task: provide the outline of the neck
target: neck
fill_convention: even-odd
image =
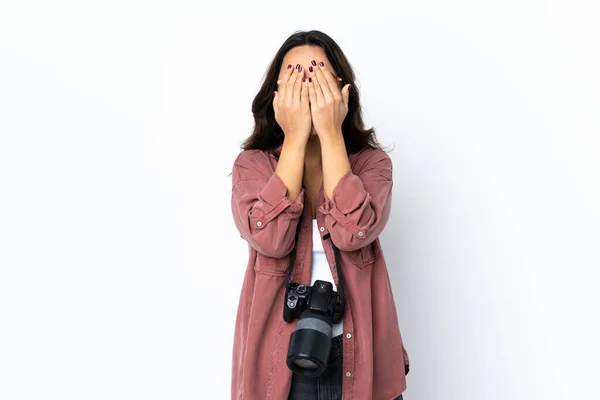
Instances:
[[[318,135],[310,135],[306,145],[305,158],[305,167],[310,169],[315,168],[320,168],[321,164],[321,144]]]

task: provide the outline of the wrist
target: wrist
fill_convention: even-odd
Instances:
[[[306,148],[306,140],[296,137],[298,136],[286,135],[284,138],[283,145],[282,143],[282,148],[284,148],[290,152],[304,152]]]
[[[339,129],[335,130],[326,131],[321,134],[319,134],[319,140],[320,138],[322,144],[326,142],[331,142],[344,141],[342,131]]]

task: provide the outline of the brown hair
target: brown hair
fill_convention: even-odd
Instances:
[[[342,124],[342,130],[346,147],[348,153],[355,153],[366,147],[378,148],[383,150],[375,135],[374,128],[366,129],[363,122],[358,90],[356,85],[354,73],[342,50],[330,36],[317,30],[309,31],[296,31],[283,43],[269,66],[263,83],[252,103],[252,111],[255,122],[252,134],[241,145],[241,150],[258,149],[270,152],[278,157],[276,149],[284,141],[284,133],[276,121],[272,104],[275,90],[277,90],[277,81],[282,62],[286,53],[294,47],[305,45],[318,46],[322,48],[336,75],[342,79],[342,85],[351,84],[348,103],[348,112]]]

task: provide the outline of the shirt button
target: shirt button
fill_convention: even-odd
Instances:
[[[346,376],[348,377],[351,376],[351,372],[347,371],[349,372],[346,372]]]
[[[262,222],[260,221],[258,221],[257,224],[257,226],[260,226],[258,227],[262,226]]]
[[[325,228],[321,226],[320,229],[321,232],[324,232]]]
[[[364,237],[364,232],[362,231],[360,231],[359,230],[358,235],[362,237],[363,235]]]
[[[348,335],[346,335],[348,339],[349,339],[353,336],[349,333],[346,334]]]

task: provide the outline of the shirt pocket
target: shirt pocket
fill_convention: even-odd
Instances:
[[[276,276],[286,276],[286,273],[290,259],[290,255],[285,256],[281,258],[271,257],[257,252],[257,257],[256,262],[254,268],[256,274],[262,274]]]
[[[347,252],[350,259],[358,268],[363,268],[367,266],[372,265],[375,261],[377,257],[378,251],[378,246],[375,240],[369,244],[357,250]]]

